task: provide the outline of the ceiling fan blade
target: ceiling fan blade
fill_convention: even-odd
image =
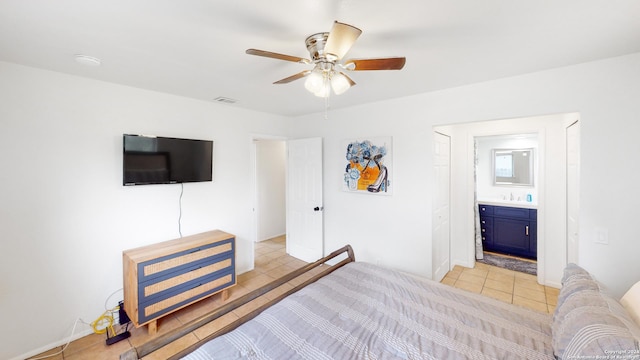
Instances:
[[[338,60],[344,57],[349,50],[353,45],[362,32],[361,30],[353,26],[335,21],[327,39],[324,49],[325,54],[329,59]]]
[[[306,76],[310,74],[311,72],[311,70],[306,70],[278,81],[274,82],[274,84],[284,84],[297,80]]]
[[[247,49],[246,54],[266,57],[271,58],[288,61],[301,63],[306,64],[310,64],[311,62],[310,60],[294,56],[276,53],[262,50],[254,49]]]
[[[348,76],[344,72],[340,72],[348,81],[350,85],[351,86],[353,86],[357,84]]]
[[[406,57],[397,57],[393,58],[365,59],[351,59],[345,62],[344,67],[349,70],[357,71],[370,70],[399,70],[403,68],[406,61]]]

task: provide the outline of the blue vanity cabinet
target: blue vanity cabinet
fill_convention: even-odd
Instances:
[[[479,204],[480,222],[481,231],[484,249],[488,251],[524,257],[533,259],[537,258],[537,209],[509,207]]]
[[[483,245],[484,249],[493,247],[493,227],[494,220],[493,215],[493,206],[479,204],[480,216],[480,226]]]

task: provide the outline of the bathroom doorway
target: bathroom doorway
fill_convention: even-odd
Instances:
[[[517,133],[474,137],[474,169],[476,208],[476,260],[482,263],[537,276],[537,237],[538,167],[539,142],[537,133]]]
[[[537,283],[560,288],[560,280],[567,261],[567,194],[574,190],[567,187],[566,135],[567,127],[580,118],[578,113],[560,114],[437,126],[432,130],[451,136],[451,181],[450,185],[451,201],[451,242],[450,246],[451,266],[457,265],[473,268],[476,262],[476,238],[475,234],[477,205],[475,193],[476,187],[474,176],[474,141],[476,137],[500,136],[518,134],[537,134],[538,144],[535,154],[538,160],[535,175],[536,190],[531,196],[536,205],[536,226],[528,229],[536,232]],[[513,194],[516,201],[518,197],[526,202],[528,192],[517,192]],[[511,198],[511,191],[504,196]]]

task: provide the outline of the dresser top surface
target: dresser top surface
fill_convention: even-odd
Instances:
[[[165,254],[169,254],[187,250],[196,247],[209,244],[228,239],[234,238],[234,235],[218,230],[210,231],[161,242],[148,245],[123,251],[123,255],[135,261],[143,261],[149,258],[154,258]]]

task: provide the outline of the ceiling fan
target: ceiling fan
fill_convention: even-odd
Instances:
[[[273,84],[285,84],[306,77],[305,88],[319,97],[328,97],[332,89],[338,96],[356,84],[344,71],[381,70],[399,70],[403,68],[406,61],[405,57],[398,57],[367,59],[350,59],[342,62],[342,59],[353,45],[362,32],[359,28],[347,24],[335,21],[330,32],[316,33],[306,38],[305,43],[310,55],[311,59],[308,59],[256,49],[245,50],[247,54],[272,58],[282,60],[314,65],[313,69],[303,71],[275,82]]]

